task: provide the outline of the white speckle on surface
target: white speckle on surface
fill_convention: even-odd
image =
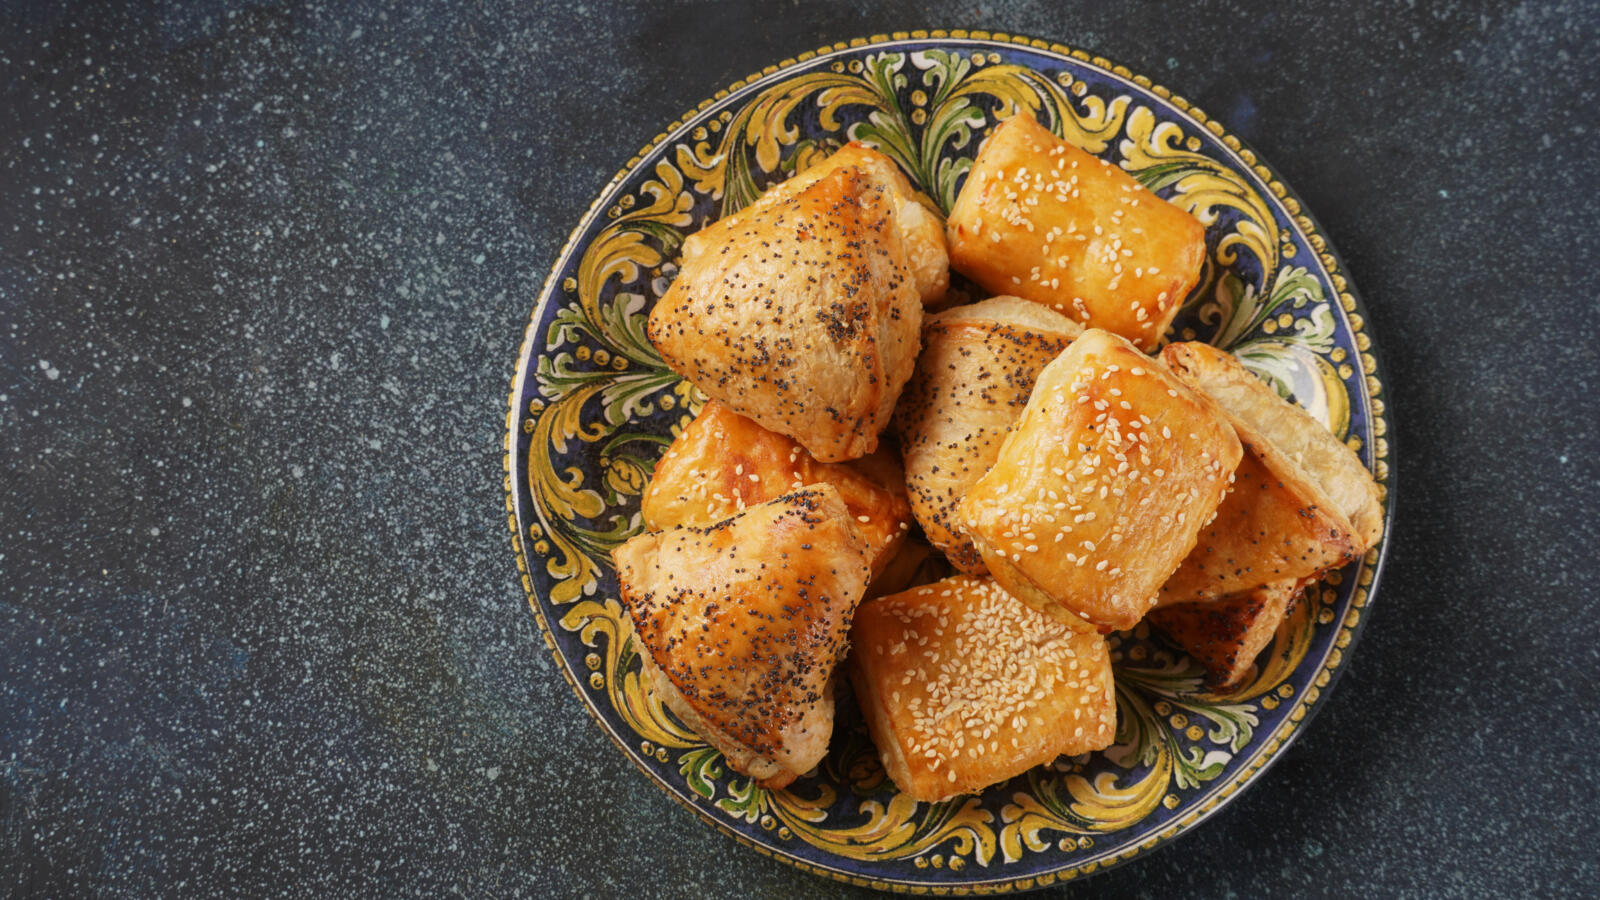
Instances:
[[[159,537],[161,533],[160,528],[155,526],[149,527],[149,532],[150,536],[155,537]]]
[[[380,330],[387,330],[391,322],[390,317],[386,314],[380,314],[379,324]]]
[[[501,773],[501,769],[497,766],[493,767],[490,767],[484,770],[484,774],[488,780],[493,781],[499,777]]]
[[[186,396],[181,398],[181,405],[186,408],[192,407],[192,399]]]

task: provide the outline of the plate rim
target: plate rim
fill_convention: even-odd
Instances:
[[[954,881],[910,881],[872,877],[775,851],[732,828],[671,787],[637,759],[622,738],[592,706],[557,643],[534,588],[519,523],[524,519],[514,476],[527,466],[515,463],[518,411],[529,371],[534,334],[568,258],[612,193],[646,158],[708,109],[787,71],[822,58],[910,42],[959,42],[1023,48],[1095,67],[1159,98],[1198,128],[1209,132],[1267,191],[1306,238],[1315,262],[1335,291],[1328,303],[1337,304],[1352,336],[1367,333],[1368,310],[1359,292],[1344,271],[1344,259],[1326,238],[1321,224],[1291,187],[1254,149],[1186,98],[1105,57],[1058,42],[1008,32],[973,29],[922,29],[881,33],[839,41],[791,56],[735,81],[697,103],[643,145],[612,176],[581,215],[545,275],[525,327],[508,396],[503,447],[504,488],[512,548],[524,593],[540,629],[540,636],[585,712],[637,770],[671,799],[741,845],[806,872],[853,885],[916,894],[1008,893],[1034,890],[1112,869],[1186,836],[1218,812],[1282,758],[1319,711],[1346,668],[1345,662],[1367,627],[1388,557],[1396,514],[1397,460],[1396,423],[1391,405],[1377,399],[1387,383],[1383,351],[1373,342],[1356,352],[1371,357],[1370,370],[1363,360],[1360,383],[1372,436],[1387,441],[1386,452],[1372,451],[1374,464],[1384,461],[1383,536],[1361,565],[1371,572],[1361,606],[1350,605],[1358,620],[1338,627],[1350,637],[1341,646],[1337,635],[1321,667],[1311,676],[1312,698],[1298,690],[1295,705],[1262,743],[1262,749],[1227,781],[1215,784],[1193,801],[1198,805],[1189,818],[1172,822],[1173,833],[1152,835],[1136,845],[1112,848],[1099,855],[1026,876]],[[1315,684],[1325,674],[1326,684]]]

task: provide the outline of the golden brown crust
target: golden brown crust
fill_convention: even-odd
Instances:
[[[1080,322],[1124,336],[1141,349],[1152,351],[1197,280],[1205,253],[1204,226],[1191,215],[1151,193],[1125,172],[1052,135],[1025,112],[1003,122],[984,142],[946,224],[950,265],[993,293],[1013,294],[1048,306]]]
[[[882,188],[893,201],[896,221],[912,282],[925,305],[935,305],[943,299],[949,284],[949,265],[944,225],[941,219],[919,200],[917,192],[892,159],[860,142],[851,142],[826,158],[769,189],[754,203],[721,219],[726,223],[740,223],[753,213],[794,196],[826,175],[845,168],[855,168],[873,185]]]
[[[646,527],[653,531],[682,525],[706,526],[730,517],[747,508],[815,483],[829,483],[837,489],[855,526],[867,547],[875,576],[899,548],[912,520],[903,474],[894,456],[883,449],[846,464],[820,463],[793,439],[769,431],[716,401],[708,401],[696,418],[682,432],[657,463],[640,505]]]
[[[684,705],[702,736],[727,752],[730,766],[753,765],[752,777],[776,779],[764,759],[797,776],[811,770],[825,753],[832,728],[832,701],[828,682],[846,650],[849,622],[868,580],[867,555],[836,489],[819,483],[749,509],[707,528],[682,527],[636,537],[614,551],[621,595],[642,654],[647,654],[674,690],[662,699]]]
[[[830,172],[798,192],[710,225],[685,241],[681,271],[651,313],[646,332],[669,366],[709,395],[768,429],[793,437],[822,462],[839,462],[871,453],[913,366],[918,348],[922,308],[911,281],[892,199],[853,166]]]
[[[1207,671],[1208,682],[1216,689],[1223,690],[1236,686],[1247,676],[1256,658],[1272,639],[1293,603],[1302,595],[1306,582],[1290,579],[1276,582],[1210,602],[1177,604],[1154,609],[1147,618]]]
[[[701,716],[692,704],[662,672],[649,653],[640,653],[642,684],[694,732],[704,738],[723,755],[730,768],[751,777],[763,787],[776,790],[787,786],[803,773],[790,770],[777,760],[759,753],[733,740]],[[832,691],[824,690],[818,700],[822,716],[831,722],[833,715]]]
[[[1247,370],[1233,355],[1204,343],[1187,342],[1170,344],[1161,354],[1175,376],[1211,397],[1227,415],[1240,435],[1260,454],[1270,469],[1286,483],[1293,483],[1324,510],[1350,523],[1354,538],[1353,552],[1358,555],[1376,544],[1382,535],[1384,511],[1378,485],[1357,454],[1297,405],[1287,401]]]
[[[895,202],[897,224],[900,230],[910,272],[920,298],[925,305],[936,304],[943,299],[949,284],[949,263],[943,222],[917,199],[917,193],[897,165],[887,156],[859,142],[851,142],[821,162],[789,180],[801,187],[834,170],[850,166],[858,167],[871,179],[888,189]]]
[[[954,308],[930,317],[923,326],[923,352],[898,404],[894,424],[901,443],[912,510],[930,541],[961,571],[980,574],[987,571],[981,556],[955,520],[955,509],[970,487],[991,468],[1002,442],[1030,396],[1038,373],[1083,330],[1074,322],[1032,302],[1011,297],[996,297],[973,305]]]
[[[1158,606],[1212,600],[1250,590],[1270,582],[1295,581],[1344,564],[1359,556],[1350,524],[1311,483],[1280,463],[1278,453],[1240,433],[1244,452],[1229,493],[1217,510],[1216,517],[1203,529],[1193,549],[1170,579],[1162,586]]]
[[[1063,755],[1074,755],[1108,747],[1115,735],[1116,711],[1109,652],[1104,638],[1078,623],[1076,629],[1020,603],[988,578],[962,575],[862,604],[855,617],[848,672],[886,770],[899,789],[920,801],[935,801],[980,790]]]
[[[1198,534],[1221,502],[1242,451],[1232,428],[1208,399],[1175,379],[1160,362],[1143,355],[1125,339],[1091,328],[1042,371],[1023,414],[1006,440],[992,469],[968,491],[957,513],[993,575],[1008,592],[1041,609],[1060,606],[1103,628],[1126,629],[1136,624],[1154,603],[1159,589],[1193,547]]]

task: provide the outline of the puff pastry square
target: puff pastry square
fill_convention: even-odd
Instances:
[[[851,681],[888,774],[900,790],[920,801],[936,801],[976,791],[1059,757],[1108,747],[1115,735],[1116,711],[1111,665],[1106,640],[1083,623],[1042,613],[1014,599],[988,578],[962,575],[862,604],[852,627]]]
[[[1375,482],[1357,456],[1315,419],[1254,376],[1231,354],[1206,344],[1186,342],[1167,345],[1161,355],[1176,378],[1207,394],[1231,421],[1246,450],[1237,472],[1233,488],[1185,561],[1162,589],[1160,604],[1204,601],[1242,592],[1269,582],[1307,578],[1355,559],[1382,535],[1382,511]]]
[[[853,166],[828,173],[793,195],[708,226],[685,241],[680,273],[650,314],[646,332],[669,366],[709,395],[771,430],[793,437],[822,462],[839,462],[872,452],[911,371],[918,351],[922,306],[910,277],[892,199]]]
[[[893,423],[901,446],[912,510],[929,540],[961,571],[982,575],[987,570],[979,553],[956,521],[956,507],[974,483],[992,467],[1002,442],[1028,401],[1037,374],[1083,331],[1077,323],[1034,303],[1014,297],[997,297],[933,315],[923,324],[921,352],[914,375],[901,395]]]
[[[1205,253],[1204,228],[1194,217],[1145,189],[1128,173],[1051,134],[1027,114],[1019,114],[1003,122],[984,142],[946,223],[950,265],[992,293],[1012,294],[1042,303],[1080,322],[1124,336],[1145,351],[1153,351],[1198,277]]]
[[[813,768],[826,752],[835,716],[830,679],[844,655],[851,617],[867,585],[868,556],[836,488],[821,483],[782,496],[706,528],[681,527],[635,537],[614,551],[622,599],[644,659],[646,679],[665,704],[725,755],[730,766],[770,787],[781,787]]]
[[[1305,582],[1291,579],[1272,583],[1214,601],[1163,606],[1150,612],[1147,620],[1164,633],[1207,671],[1207,680],[1216,689],[1225,690],[1241,683],[1249,673],[1257,657],[1271,640],[1292,606],[1303,593]]]
[[[1280,397],[1272,388],[1251,373],[1231,354],[1201,342],[1180,342],[1165,347],[1161,356],[1176,377],[1212,398],[1226,414],[1242,438],[1257,451],[1275,474],[1305,492],[1321,511],[1349,523],[1355,555],[1377,544],[1382,535],[1384,512],[1380,488],[1357,454],[1302,408]]]
[[[821,464],[793,439],[767,430],[715,401],[709,401],[660,458],[642,498],[641,513],[651,531],[683,525],[706,526],[810,484],[827,483],[836,488],[868,550],[874,575],[878,574],[899,548],[913,521],[902,472],[892,454],[881,449],[862,459],[842,464]]]
[[[1091,328],[1042,371],[1027,405],[990,471],[971,488],[957,512],[992,574],[1007,591],[1039,609],[1062,607],[1105,629],[1132,628],[1154,603],[1160,588],[1194,546],[1197,535],[1221,503],[1242,453],[1239,439],[1213,403],[1174,378],[1159,361],[1146,357],[1125,339]]]
[[[949,263],[943,222],[917,199],[917,193],[897,165],[886,155],[859,142],[851,142],[828,157],[768,192],[761,200],[779,199],[813,183],[824,175],[842,168],[853,167],[860,169],[872,182],[886,189],[894,202],[897,222],[913,282],[924,305],[935,304],[944,298],[949,282]]]

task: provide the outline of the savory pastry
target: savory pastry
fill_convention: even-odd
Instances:
[[[1234,356],[1205,344],[1186,342],[1168,345],[1160,355],[1176,378],[1210,397],[1230,421],[1246,450],[1232,490],[1186,560],[1161,591],[1161,604],[1217,599],[1275,581],[1298,580],[1349,562],[1375,543],[1382,531],[1382,511],[1374,479],[1353,452],[1299,406],[1287,401],[1243,367]]]
[[[1167,635],[1207,671],[1207,680],[1215,689],[1224,690],[1237,686],[1247,675],[1256,658],[1271,640],[1291,607],[1302,596],[1306,582],[1290,579],[1271,583],[1214,601],[1163,606],[1151,611],[1146,619]]]
[[[992,293],[1013,294],[1048,306],[1082,323],[1121,335],[1145,351],[1153,351],[1188,292],[1197,282],[1205,253],[1204,226],[1192,216],[1145,189],[1131,175],[1051,134],[1027,114],[1006,119],[984,142],[947,221],[950,265]]]
[[[1233,429],[1209,400],[1175,379],[1160,362],[1145,356],[1126,340],[1099,329],[1089,329],[1039,375],[1033,394],[990,471],[971,488],[957,513],[993,576],[1009,592],[1038,609],[1064,608],[1105,629],[1126,629],[1136,624],[1156,601],[1158,590],[1193,547],[1198,534],[1222,500],[1242,453]]]
[[[868,581],[868,557],[837,490],[821,483],[782,496],[706,528],[681,527],[635,537],[614,551],[621,593],[644,663],[645,680],[675,714],[725,755],[730,766],[768,787],[781,787],[809,771],[825,755],[833,726],[833,700],[830,679],[844,655],[851,617]]]
[[[791,438],[768,431],[716,401],[709,401],[658,461],[642,499],[641,510],[647,529],[656,530],[682,525],[705,526],[804,486],[825,482],[836,488],[864,542],[875,576],[892,557],[910,528],[911,514],[902,471],[891,454],[880,450],[863,459],[841,464],[820,463]]]
[[[1008,432],[1027,402],[1039,371],[1059,354],[1083,329],[1075,322],[1034,303],[1013,297],[995,297],[976,304],[950,309],[929,318],[922,329],[923,352],[897,406],[894,423],[901,445],[912,510],[930,541],[961,571],[980,574],[988,571],[976,549],[955,520],[955,508],[971,486],[990,469]]]
[[[851,681],[886,770],[899,789],[920,801],[936,801],[976,791],[1059,757],[1108,747],[1115,735],[1116,709],[1107,641],[1079,620],[1041,613],[1014,599],[989,578],[962,575],[864,603],[857,611],[850,635],[854,647],[848,667]]]
[[[913,587],[931,583],[951,574],[951,565],[920,535],[911,535],[900,543],[894,555],[883,564],[881,569],[875,572],[864,597],[869,599],[902,592]]]
[[[829,172],[852,166],[858,168],[873,182],[887,189],[894,202],[897,222],[913,282],[924,305],[939,303],[949,286],[949,263],[943,222],[917,200],[917,194],[906,177],[890,158],[860,142],[851,142],[825,159],[765,193],[758,203],[781,198],[813,183]]]
[[[923,307],[911,280],[892,198],[854,166],[832,171],[796,193],[710,225],[685,240],[680,274],[649,315],[647,335],[669,365],[708,395],[770,430],[792,436],[820,461],[838,462],[871,453],[915,362]]]

